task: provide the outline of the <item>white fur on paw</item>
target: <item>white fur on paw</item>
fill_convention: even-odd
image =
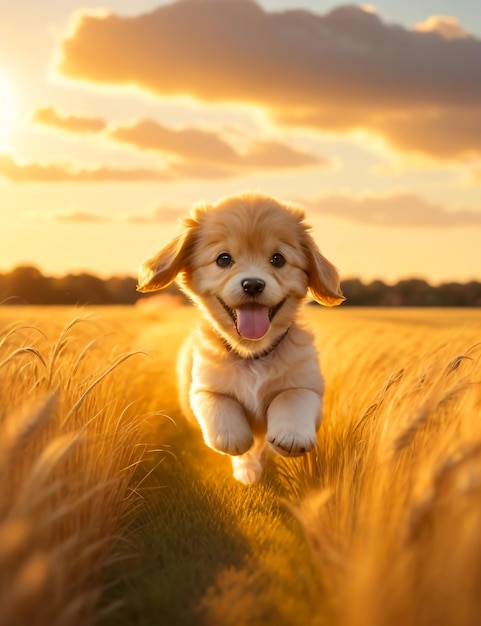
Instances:
[[[211,433],[204,438],[208,446],[219,452],[234,456],[241,455],[247,452],[253,445],[253,436],[251,431],[247,428],[239,433],[233,430],[226,429],[216,433]]]
[[[272,428],[267,431],[266,439],[272,448],[279,454],[285,456],[300,456],[312,450],[316,444],[317,439],[314,428],[307,430],[298,432],[284,428]]]
[[[234,478],[245,485],[251,485],[257,483],[262,474],[263,468],[262,463],[257,460],[253,460],[247,461],[233,458]]]

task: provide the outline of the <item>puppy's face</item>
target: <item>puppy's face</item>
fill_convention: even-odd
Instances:
[[[307,291],[307,261],[301,245],[302,230],[295,215],[280,205],[264,202],[257,205],[232,200],[214,209],[197,214],[199,223],[190,271],[185,275],[184,286],[201,307],[208,312],[218,330],[228,337],[230,342],[241,343],[260,341],[268,335],[274,340],[291,322],[295,310]]]
[[[163,287],[177,277],[183,289],[209,317],[216,330],[234,347],[243,353],[256,352],[272,344],[291,324],[296,310],[310,287],[315,298],[328,305],[336,304],[342,301],[337,271],[320,253],[312,240],[304,223],[302,211],[290,208],[266,196],[252,195],[231,196],[212,207],[198,207],[184,223],[184,234],[143,265],[139,274],[139,289],[146,291]]]

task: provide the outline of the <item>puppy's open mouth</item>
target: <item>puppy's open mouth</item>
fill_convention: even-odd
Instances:
[[[269,330],[271,322],[276,314],[285,302],[287,297],[273,307],[264,306],[257,303],[250,303],[241,305],[235,309],[230,308],[219,296],[216,296],[219,302],[230,316],[236,327],[238,334],[246,339],[257,340],[265,336]]]

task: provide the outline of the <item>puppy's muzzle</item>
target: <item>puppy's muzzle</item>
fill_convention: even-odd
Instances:
[[[256,278],[246,278],[240,283],[245,293],[249,295],[254,297],[263,292],[265,287],[265,283],[262,279]]]

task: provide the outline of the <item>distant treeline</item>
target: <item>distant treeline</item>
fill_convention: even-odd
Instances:
[[[87,273],[75,274],[69,274],[59,278],[44,276],[37,268],[29,266],[21,266],[8,273],[0,274],[0,303],[16,305],[21,304],[35,305],[39,304],[48,305],[59,304],[66,305],[87,304],[98,305],[121,304],[134,304],[138,299],[140,294],[136,292],[136,279],[132,277],[114,277],[104,280],[98,277]]]
[[[342,281],[342,290],[347,300],[342,305],[363,306],[411,306],[440,307],[444,306],[467,307],[481,306],[481,282],[473,281],[466,283],[449,282],[434,286],[421,279],[412,279],[402,280],[393,285],[388,285],[379,280],[366,284],[357,279]]]
[[[44,276],[37,268],[29,266],[21,266],[8,273],[0,273],[0,304],[39,304],[90,305],[134,304],[141,298],[150,297],[136,292],[136,279],[132,277],[112,277],[105,280],[87,273],[71,274],[58,278]],[[452,282],[434,286],[421,279],[410,279],[400,281],[394,285],[389,285],[379,280],[367,284],[358,279],[343,280],[342,289],[347,301],[342,306],[459,306],[466,307],[481,306],[481,283],[474,281],[464,284]],[[176,295],[180,292],[175,285],[171,285],[164,292]]]

